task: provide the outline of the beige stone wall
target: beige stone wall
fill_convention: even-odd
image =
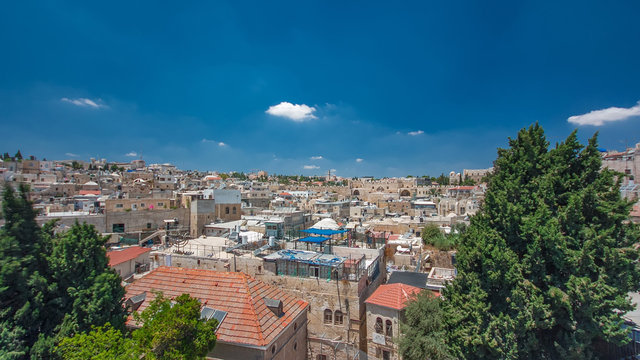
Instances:
[[[105,201],[105,211],[108,213],[132,211],[147,211],[152,209],[152,211],[161,210],[165,210],[175,205],[175,200],[167,198],[153,199],[155,198],[142,198],[138,199],[109,199]]]
[[[366,314],[367,324],[367,329],[368,357],[371,359],[382,359],[382,351],[389,351],[391,360],[395,360],[399,359],[398,352],[398,348],[394,341],[399,335],[399,312],[396,310],[371,304],[367,304]],[[376,331],[375,326],[377,318],[381,318],[383,326],[382,329],[382,334],[384,337],[384,344],[377,344],[373,342],[373,335]],[[390,320],[392,324],[392,336],[386,336],[386,320]]]

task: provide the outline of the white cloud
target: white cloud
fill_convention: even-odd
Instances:
[[[588,113],[569,117],[568,122],[578,125],[585,125],[600,126],[610,122],[622,121],[635,116],[640,116],[640,102],[633,107],[627,108],[611,107],[604,109],[592,111]]]
[[[313,156],[309,159],[314,160],[319,160],[323,159],[323,156]]]
[[[131,152],[130,152],[126,154],[125,155],[125,156],[130,157],[136,157],[139,155],[135,152],[133,151]]]
[[[66,156],[73,157],[79,157],[79,155],[74,153],[66,152],[68,153],[65,153]]]
[[[416,130],[418,131],[414,131],[408,132],[408,135],[412,136],[416,136],[419,135],[424,134],[424,131],[420,130]]]
[[[107,108],[107,106],[106,105],[102,103],[101,99],[96,100],[96,101],[86,98],[75,98],[71,99],[65,97],[60,99],[62,102],[66,102],[77,106],[83,107],[87,107],[96,109]]]
[[[207,143],[207,144],[211,143],[212,144],[216,144],[220,147],[228,147],[229,145],[223,142],[215,140],[203,138],[201,141],[203,143]]]
[[[286,118],[296,122],[303,122],[307,120],[315,119],[318,118],[312,114],[316,111],[316,108],[303,104],[294,104],[287,102],[281,102],[280,104],[269,107],[265,112],[271,115]]]
[[[305,165],[302,167],[306,170],[313,170],[318,169],[321,167],[314,165]]]
[[[365,160],[361,158],[357,158],[355,161],[359,163],[363,162]]]

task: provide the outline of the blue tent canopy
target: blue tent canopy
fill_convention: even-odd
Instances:
[[[298,239],[297,241],[311,243],[321,243],[326,241],[330,239],[325,237],[312,236],[308,236],[310,237],[306,237]]]
[[[331,235],[345,233],[349,231],[347,230],[339,230],[321,229],[309,228],[311,229],[302,230],[300,231],[306,233],[320,235]]]

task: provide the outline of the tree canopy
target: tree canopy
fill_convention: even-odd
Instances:
[[[0,231],[0,358],[18,359],[29,358],[48,358],[55,343],[63,336],[90,329],[92,325],[101,326],[108,322],[122,326],[124,319],[122,300],[124,293],[119,276],[109,268],[104,246],[106,239],[99,236],[93,226],[76,224],[67,232],[58,236],[53,235],[54,223],[49,223],[40,229],[35,220],[36,214],[28,197],[28,187],[21,186],[18,194],[8,185],[3,191],[3,215],[6,221],[5,226]]]
[[[509,139],[509,148],[499,150],[485,196],[485,204],[458,239],[457,278],[442,292],[446,301],[442,302],[448,348],[454,357],[465,359],[584,359],[600,357],[599,350],[604,343],[621,345],[628,341],[628,331],[623,326],[622,314],[632,309],[627,293],[640,288],[640,272],[637,265],[638,253],[632,246],[638,239],[638,228],[627,220],[632,205],[620,197],[621,176],[613,171],[601,168],[601,158],[597,148],[597,133],[584,146],[579,143],[575,131],[563,142],[550,149],[542,128],[536,124],[520,131],[515,139]]]
[[[95,359],[162,359],[189,360],[202,359],[214,348],[216,340],[215,331],[218,322],[214,319],[208,320],[200,318],[200,302],[187,294],[183,294],[175,299],[175,303],[158,293],[149,306],[140,314],[135,314],[135,320],[141,323],[142,327],[133,331],[130,337],[109,325],[97,328],[85,333],[79,333],[72,337],[63,339],[57,349],[57,354],[68,360]]]
[[[484,207],[461,237],[458,252],[458,277],[445,291],[450,346],[456,355],[463,358],[537,358],[589,358],[597,356],[596,345],[599,341],[620,344],[628,339],[621,313],[632,309],[626,293],[639,288],[640,274],[635,262],[639,255],[631,246],[638,238],[637,228],[627,221],[631,204],[619,197],[620,180],[613,171],[601,168],[601,161],[597,146],[597,135],[590,139],[587,146],[580,145],[575,132],[551,150],[541,127],[537,124],[519,132],[518,137],[509,141],[510,148],[499,149],[495,169],[486,194]]]

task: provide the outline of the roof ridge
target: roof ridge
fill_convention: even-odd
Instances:
[[[254,303],[254,299],[249,282],[250,279],[257,280],[252,278],[247,274],[240,272],[242,279],[242,283],[246,289],[246,295],[248,299],[247,303],[249,303],[252,315],[252,319],[255,323],[260,331],[259,330],[258,337],[261,344],[265,345],[264,329],[263,329],[259,319],[255,304]]]

